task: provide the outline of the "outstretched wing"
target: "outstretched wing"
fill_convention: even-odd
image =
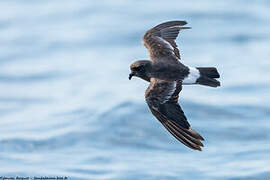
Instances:
[[[175,56],[174,60],[178,60],[180,59],[180,55],[179,50],[175,41],[181,29],[190,29],[190,27],[181,27],[187,24],[187,22],[185,21],[170,21],[158,25],[147,31],[144,36],[142,41],[148,50],[149,51],[151,60],[160,59],[165,56],[169,56],[170,55]]]
[[[151,78],[151,82],[148,88],[145,93],[146,101],[152,113],[162,124],[173,136],[185,145],[192,149],[201,151],[201,147],[204,145],[200,142],[203,140],[202,136],[192,129],[191,128],[183,111],[178,103],[178,93],[182,90],[182,86],[181,81],[176,81],[172,82]]]

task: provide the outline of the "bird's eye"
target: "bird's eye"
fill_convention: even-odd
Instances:
[[[136,66],[138,67],[134,67],[133,70],[138,71],[139,71],[143,68],[140,66]]]

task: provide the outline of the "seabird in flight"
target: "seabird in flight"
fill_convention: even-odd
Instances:
[[[152,113],[174,137],[188,147],[192,149],[201,151],[201,147],[203,147],[202,141],[204,140],[202,136],[190,127],[190,125],[185,115],[178,102],[179,93],[182,91],[182,85],[198,84],[212,87],[216,87],[220,86],[220,82],[215,79],[221,77],[215,67],[190,67],[185,65],[180,62],[180,54],[175,41],[180,31],[186,29],[190,29],[190,27],[184,27],[188,23],[185,21],[170,21],[158,25],[147,31],[143,37],[142,41],[150,53],[150,60],[139,60],[131,64],[130,68],[131,72],[128,79],[130,79],[134,76],[139,77],[151,83],[145,92],[145,99]]]

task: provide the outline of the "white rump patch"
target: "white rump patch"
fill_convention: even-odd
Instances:
[[[189,69],[189,73],[187,77],[185,77],[182,83],[183,84],[185,85],[192,84],[196,83],[196,80],[200,77],[200,73],[198,69],[193,67],[188,67]]]

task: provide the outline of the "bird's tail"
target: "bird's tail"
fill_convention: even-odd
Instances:
[[[220,86],[220,82],[215,79],[220,77],[220,76],[216,68],[214,67],[197,67],[198,71],[199,69],[200,76],[197,80],[197,83],[203,85],[214,87],[216,87]]]
[[[216,87],[220,86],[220,82],[215,79],[220,77],[220,76],[216,68],[214,67],[199,67],[195,68],[189,67],[189,73],[187,77],[183,80],[183,84],[198,84],[212,87]]]

